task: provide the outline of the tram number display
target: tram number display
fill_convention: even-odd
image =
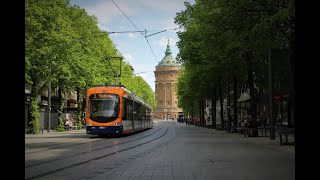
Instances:
[[[95,98],[102,99],[113,99],[113,95],[111,94],[101,93],[103,94],[94,94],[96,95]]]

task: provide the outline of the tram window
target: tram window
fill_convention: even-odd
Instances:
[[[126,98],[123,98],[123,115],[122,113],[123,117],[122,115],[123,120],[130,119],[132,119],[132,107],[133,101]]]
[[[134,106],[134,111],[137,113],[134,113],[134,119],[136,120],[140,120],[141,118],[141,104],[137,103],[135,103]]]

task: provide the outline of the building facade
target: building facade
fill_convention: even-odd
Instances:
[[[76,91],[70,91],[70,92],[63,94],[61,94],[64,100],[65,105],[63,112],[64,116],[72,116],[73,119],[76,119],[76,114],[78,106],[82,103],[82,99],[81,98],[79,103],[77,103],[77,96]],[[47,130],[48,128],[48,90],[42,92],[38,97],[39,112],[39,116],[40,130]],[[59,97],[58,88],[52,88],[51,91],[51,121],[50,119],[51,124],[50,126],[51,130],[55,129],[58,125],[59,118],[58,116],[58,112],[57,110],[59,106]],[[25,132],[31,126],[30,117],[29,107],[31,102],[31,87],[29,87],[25,86]]]
[[[156,67],[155,74],[155,90],[157,105],[156,109],[154,111],[154,117],[162,119],[173,119],[171,118],[177,119],[179,112],[182,112],[182,109],[178,107],[177,89],[178,77],[181,67],[173,57],[168,41],[167,49],[166,49],[164,58],[162,59]]]

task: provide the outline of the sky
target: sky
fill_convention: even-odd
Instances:
[[[176,17],[176,13],[185,10],[184,1],[188,1],[192,4],[194,4],[194,0],[112,0],[69,0],[72,5],[78,5],[87,11],[89,15],[94,15],[97,19],[99,28],[104,31],[109,32],[118,32],[131,31],[131,33],[111,33],[109,36],[125,59],[134,69],[134,73],[138,76],[141,76],[149,84],[153,91],[155,91],[155,76],[154,74],[155,68],[165,55],[165,50],[169,40],[169,44],[172,52],[172,56],[175,58],[179,50],[175,43],[179,41],[177,34],[178,31],[182,31],[174,22],[174,18]],[[146,31],[146,36],[151,35],[145,39],[145,32],[141,33],[132,31]]]

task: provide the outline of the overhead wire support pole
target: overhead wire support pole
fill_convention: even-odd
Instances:
[[[114,74],[114,77],[116,77],[116,83],[114,84],[118,85],[118,79],[121,75],[121,61],[125,58],[123,57],[107,57],[106,59],[110,66],[110,67],[112,70]],[[121,60],[120,61],[120,73],[119,74],[115,72],[115,71],[112,67],[112,63],[111,65],[110,61],[107,60],[111,59],[113,59],[112,58]]]

